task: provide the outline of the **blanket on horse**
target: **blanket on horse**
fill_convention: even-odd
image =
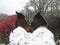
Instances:
[[[0,35],[6,34],[10,34],[11,30],[10,28],[14,28],[16,20],[16,17],[18,16],[14,15],[10,15],[12,16],[8,16],[4,19],[0,19]]]

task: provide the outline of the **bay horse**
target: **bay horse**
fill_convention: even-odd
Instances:
[[[10,33],[14,27],[16,20],[16,15],[15,14],[11,16],[7,16],[6,18],[2,19],[0,19],[0,44],[5,43],[5,45],[7,45],[8,42],[9,44],[9,37]]]
[[[25,17],[22,13],[18,13],[16,10],[16,14],[9,16],[8,16],[4,19],[0,19],[0,40],[1,38],[0,42],[2,43],[2,42],[6,44],[4,45],[7,45],[9,42],[9,36],[11,31],[13,31],[13,29],[17,28],[19,26],[23,27],[27,32],[31,32],[30,31],[31,26],[29,25],[25,19]],[[2,41],[1,42],[1,40],[2,40]]]
[[[38,28],[38,27],[42,26],[46,26],[54,35],[54,38],[56,42],[57,40],[57,36],[56,35],[60,36],[60,17],[53,17],[45,18],[41,15],[39,14],[41,13],[37,13],[37,15],[35,15],[31,24],[32,29],[33,28],[32,32]],[[60,40],[60,37],[58,37],[59,38]]]
[[[20,26],[24,28],[27,32],[30,32],[31,27],[25,19],[25,17],[22,13],[18,13],[16,10],[17,17],[16,24],[16,26]]]

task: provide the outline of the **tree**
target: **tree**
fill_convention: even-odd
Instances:
[[[8,14],[5,14],[1,13],[0,15],[0,19],[2,19],[8,16],[6,15]]]
[[[60,1],[58,0],[30,0],[30,6],[32,6],[37,10],[43,15],[47,15],[48,12],[50,12],[50,15],[58,15],[59,10],[58,12],[59,8],[60,3],[59,5]],[[56,11],[55,12],[55,10],[56,10]],[[54,14],[55,13],[57,14]]]
[[[60,12],[59,6],[60,8],[60,0],[30,0],[30,2],[26,4],[23,11],[26,17],[26,19],[29,23],[33,22],[30,20],[33,20],[33,18],[36,14],[36,13],[40,12],[40,14],[44,16],[53,15],[55,16],[60,15],[60,14],[59,10]],[[30,10],[29,7],[33,7],[34,8],[34,12],[31,8]]]
[[[30,5],[27,5],[27,3],[24,9],[24,12],[27,22],[29,22],[30,25],[31,23],[33,19],[32,19],[34,16],[34,11],[30,9],[29,8]]]

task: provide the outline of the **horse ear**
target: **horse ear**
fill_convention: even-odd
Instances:
[[[16,10],[17,17],[20,18],[24,18],[25,17],[22,13],[18,13]]]
[[[20,14],[17,12],[16,10],[16,14]]]
[[[20,17],[19,13],[16,11],[17,17]]]

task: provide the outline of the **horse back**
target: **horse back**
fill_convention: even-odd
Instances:
[[[16,20],[16,15],[10,15],[12,16],[8,16],[4,19],[0,19],[0,34],[8,33],[12,32],[11,31],[10,27],[14,28]]]

